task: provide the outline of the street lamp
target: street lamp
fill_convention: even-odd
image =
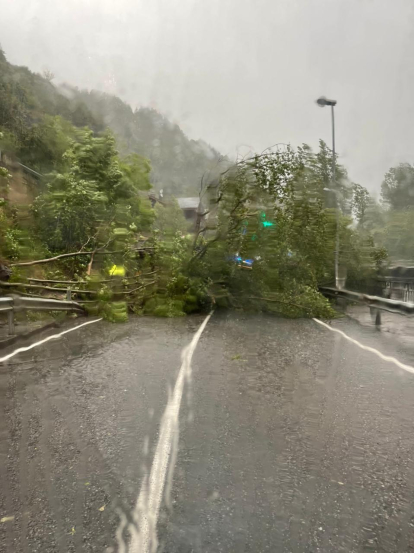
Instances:
[[[334,100],[330,100],[324,97],[320,97],[316,102],[320,107],[331,106],[332,136],[332,183],[335,188],[324,188],[324,190],[330,191],[336,194],[337,209],[336,224],[336,239],[335,262],[335,284],[338,289],[339,282],[339,228],[340,224],[339,211],[339,201],[338,196],[339,192],[335,189],[336,180],[335,145],[335,130],[334,111],[334,107],[338,101]]]
[[[338,190],[330,188],[324,187],[323,190],[331,192],[336,195],[336,234],[335,257],[335,282],[336,288],[340,288],[338,285],[340,281],[339,278],[339,239],[340,217],[340,212],[339,208],[340,204],[339,199],[340,194]]]
[[[329,100],[324,97],[320,97],[316,102],[320,107],[330,106],[331,108],[332,131],[332,180],[335,185],[335,132],[334,111],[334,107],[337,103],[336,100]]]

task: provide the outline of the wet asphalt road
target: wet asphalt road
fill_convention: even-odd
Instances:
[[[174,474],[169,470],[157,525],[158,551],[170,553],[254,552],[312,553],[321,552],[414,552],[414,376],[348,342],[310,320],[289,320],[233,314],[214,314],[203,333],[193,357],[191,380],[186,382],[179,418],[179,447]],[[159,435],[161,419],[181,366],[181,350],[189,343],[204,317],[197,316],[184,319],[132,319],[125,325],[93,324],[0,364],[0,552],[128,552],[128,532],[121,527],[134,523],[132,514],[142,482],[151,467]],[[361,342],[414,366],[414,344],[404,332],[376,331],[373,327],[344,318],[332,324]]]

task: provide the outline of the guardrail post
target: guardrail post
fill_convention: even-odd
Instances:
[[[372,321],[375,325],[376,327],[380,327],[381,325],[381,310],[371,306],[369,308]]]
[[[8,326],[8,333],[9,335],[13,335],[15,334],[14,317],[14,310],[11,310],[7,312]]]
[[[66,295],[66,299],[67,301],[71,301],[72,297],[71,299],[71,289],[69,286],[67,289]]]

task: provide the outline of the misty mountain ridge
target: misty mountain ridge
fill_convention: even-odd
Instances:
[[[119,97],[95,90],[87,91],[65,85],[59,88],[65,95],[73,100],[82,102],[89,110],[95,118],[101,120],[104,126],[109,127],[114,133],[118,140],[118,147],[122,153],[137,153],[149,159],[152,166],[151,181],[156,189],[163,189],[165,193],[176,195],[193,195],[198,193],[203,175],[208,179],[214,177],[222,167],[223,156],[216,150],[202,140],[192,140],[187,137],[179,126],[154,109],[144,107],[134,110]]]
[[[34,152],[36,137],[27,138],[27,129],[31,129],[33,135],[38,124],[48,116],[54,117],[60,116],[76,127],[88,126],[96,133],[101,133],[108,127],[115,135],[120,154],[136,153],[149,159],[152,167],[151,182],[156,190],[163,189],[164,193],[179,196],[190,196],[198,194],[203,176],[204,181],[214,179],[227,163],[220,153],[204,141],[189,139],[178,125],[154,109],[144,107],[134,110],[119,97],[95,90],[81,90],[69,84],[55,86],[52,82],[54,75],[47,71],[42,75],[31,72],[28,68],[14,65],[8,62],[3,52],[0,49],[0,126],[13,134],[23,145],[18,152],[23,162],[36,163]],[[37,165],[36,169],[45,170],[44,166]]]

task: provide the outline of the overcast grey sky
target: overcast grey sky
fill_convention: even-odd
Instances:
[[[414,0],[0,0],[1,26],[0,41],[9,61],[40,71],[46,68],[56,74],[55,82],[65,81],[78,86],[103,90],[119,95],[134,106],[153,106],[178,123],[190,137],[204,139],[229,156],[250,149],[259,150],[277,142],[308,143],[315,147],[319,138],[330,141],[330,110],[318,108],[313,101],[320,95],[336,98],[337,146],[341,161],[347,166],[351,179],[377,191],[384,173],[391,165],[403,161],[413,162],[414,92]]]

